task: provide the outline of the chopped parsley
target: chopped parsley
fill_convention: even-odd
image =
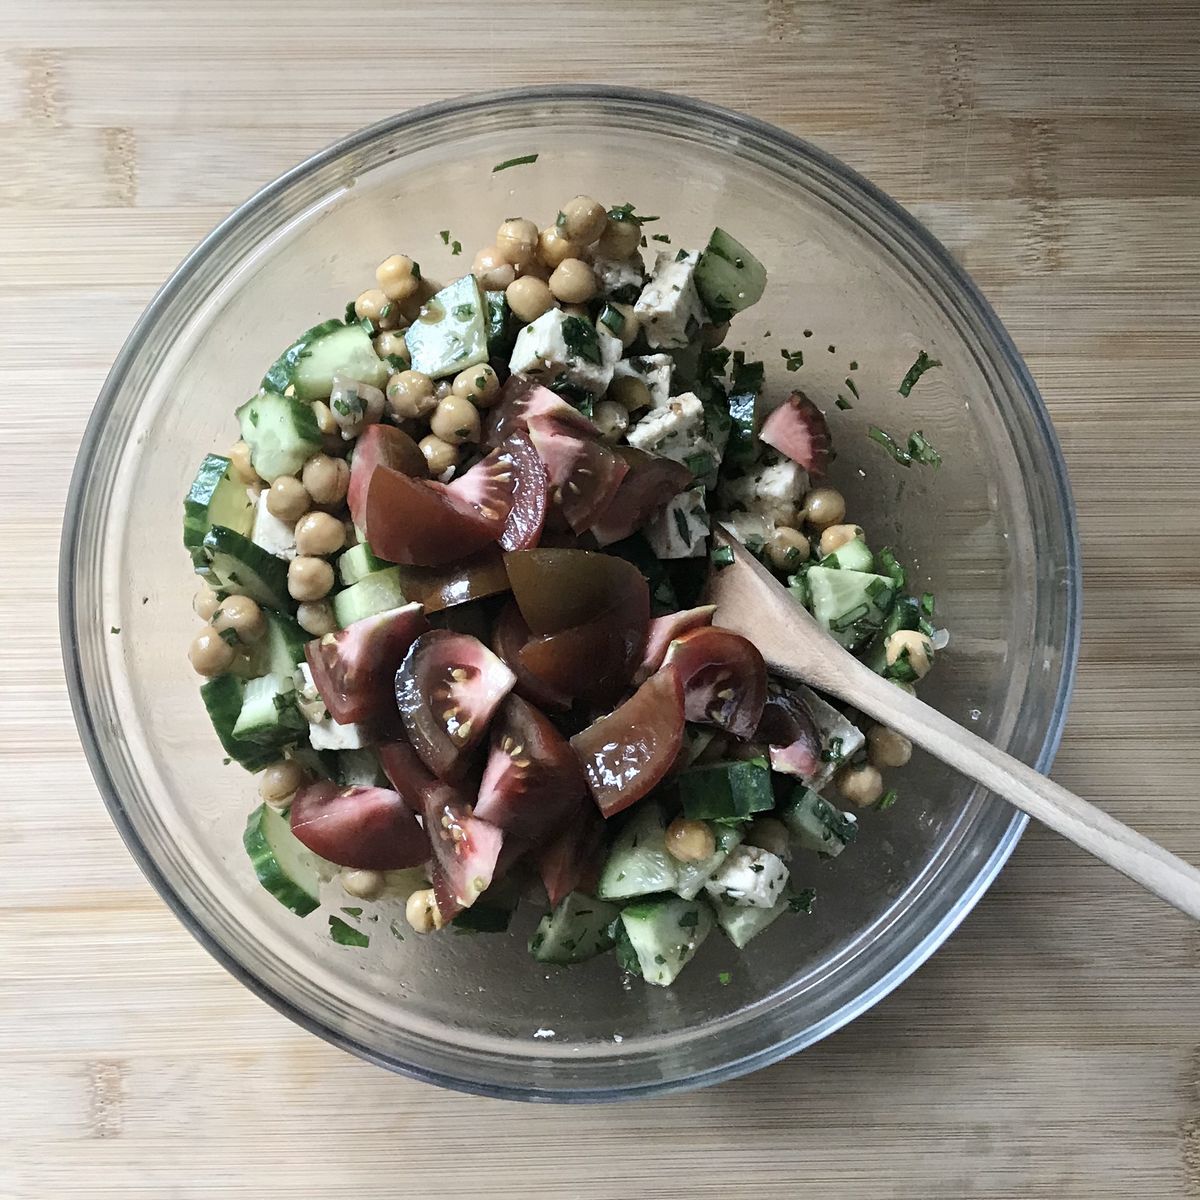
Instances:
[[[880,799],[875,807],[879,811],[885,811],[893,806],[898,798],[895,789],[889,789]]]
[[[836,354],[836,345],[831,344],[827,346],[827,351],[831,354]]]
[[[456,239],[451,243],[451,252],[452,256],[459,256],[462,251],[462,243]]]
[[[928,370],[942,365],[941,361],[933,359],[927,354],[925,350],[921,350],[918,354],[917,358],[906,374],[898,388],[898,393],[906,398],[910,393],[912,388]]]
[[[789,911],[811,914],[816,896],[816,890],[812,888],[806,888],[799,891],[788,900]]]
[[[236,630],[230,628],[226,628],[219,631],[219,636],[229,645],[236,647],[241,643]],[[113,633],[120,631],[114,628]]]
[[[618,222],[628,222],[641,225],[659,220],[659,216],[635,215],[634,205],[627,203],[609,209],[607,214],[609,219]]]
[[[694,476],[698,478],[709,475],[716,465],[711,453],[707,451],[699,451],[685,456],[684,463]]]
[[[555,221],[555,226],[560,229],[564,228],[567,222],[566,213],[560,210],[557,214]]]
[[[678,509],[673,509],[673,516],[680,539],[686,545],[691,545],[690,530],[687,518],[685,513]]]
[[[804,356],[801,350],[792,351],[787,349],[780,349],[781,357],[785,360],[785,364],[788,371],[798,371],[804,364]]]
[[[452,314],[457,320],[467,321],[471,320],[475,315],[475,306],[469,303],[465,303],[452,308]]]
[[[369,946],[369,936],[356,929],[335,915],[329,915],[329,933],[332,940],[336,943],[341,945],[359,948],[365,948]]]
[[[680,916],[678,924],[682,928],[693,928],[698,925],[699,917],[698,910],[693,909],[685,912]]]
[[[843,747],[844,743],[842,737],[835,737],[831,738],[826,748],[822,750],[820,757],[822,761],[835,763],[840,762],[844,758]]]
[[[353,918],[361,917],[363,910],[361,907],[343,907],[340,911]]]
[[[886,449],[896,462],[907,467],[914,461],[935,467],[940,466],[942,460],[940,455],[919,430],[909,434],[906,445],[902,445],[884,430],[872,425],[868,430],[868,436]]]
[[[509,168],[521,165],[529,165],[537,162],[539,156],[536,152],[528,155],[518,156],[495,165],[492,169],[492,174]]]
[[[626,326],[626,317],[617,309],[610,304],[606,304],[598,319],[599,323],[603,324],[615,335],[619,337]]]
[[[651,234],[651,240],[664,243],[669,244],[671,240],[669,235],[663,234]]]
[[[898,592],[904,588],[906,581],[906,575],[903,568],[896,558],[894,553],[890,547],[886,547],[878,553],[877,558],[882,573],[890,577],[893,581]]]
[[[810,329],[806,329],[803,331],[803,335],[805,338],[809,338],[813,336],[813,331]]]
[[[711,561],[714,567],[719,570],[724,568],[733,564],[734,560],[733,550],[729,545],[725,545],[714,548],[711,554]]]
[[[933,593],[928,591],[922,594],[920,603],[922,612],[929,618],[933,618],[935,599]]]
[[[857,400],[859,398],[859,394],[857,386],[851,377],[847,376],[845,380],[845,384],[848,389]],[[855,364],[852,364],[852,369]]]
[[[562,323],[562,336],[567,348],[575,357],[585,359],[597,365],[601,364],[602,359],[595,329],[589,322],[577,316],[567,316]]]
[[[121,631],[121,628],[117,626],[111,626],[110,629],[110,633],[114,635],[119,635]]]
[[[450,229],[444,229],[438,232],[444,245],[449,245],[451,237]]]
[[[854,408],[850,401],[846,399],[840,392],[837,396],[835,403],[836,407],[840,410],[848,410]]]
[[[718,981],[721,986],[728,986],[732,977],[730,971],[721,971],[718,975]]]
[[[356,311],[356,300],[351,300],[346,305],[344,315],[344,323],[347,325],[353,325],[359,320]]]

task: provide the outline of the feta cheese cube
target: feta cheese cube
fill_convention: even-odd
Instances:
[[[737,540],[755,553],[760,553],[774,532],[774,526],[759,514],[744,511],[717,513],[714,519],[724,525]]]
[[[596,256],[591,265],[597,282],[599,294],[620,303],[634,304],[641,292],[645,281],[644,265],[639,254],[623,260]]]
[[[860,750],[866,741],[863,733],[842,714],[811,689],[801,685],[796,691],[812,718],[821,739],[823,753],[832,756],[829,761],[822,759],[816,772],[809,778],[802,779],[803,784],[816,792],[829,782],[843,761],[848,760]]]
[[[251,536],[251,541],[270,554],[289,560],[296,558],[298,553],[294,525],[281,520],[269,512],[267,505],[268,492],[264,490],[259,495],[255,503],[255,510]]]
[[[611,381],[616,360],[612,356],[611,341],[620,344],[606,329],[604,341],[590,321],[554,308],[522,328],[516,339],[509,364],[511,372],[529,375],[553,389],[556,382],[570,384],[596,396],[602,395]]]
[[[648,343],[652,348],[674,348],[686,346],[696,335],[707,316],[694,282],[694,273],[699,260],[699,252],[659,253],[650,281],[643,288],[634,306]]]
[[[667,353],[642,356],[636,356],[616,363],[614,371],[614,379],[624,377],[633,377],[641,379],[649,389],[651,400],[651,408],[663,408],[669,403],[674,364],[672,359]]]
[[[627,434],[627,440],[630,445],[645,452],[658,454],[679,461],[699,442],[704,440],[704,409],[695,393],[684,393],[670,399],[665,407],[651,409]]]
[[[341,724],[333,720],[326,709],[313,680],[310,667],[307,663],[301,663],[297,669],[294,680],[300,699],[299,708],[309,723],[310,744],[314,750],[350,750],[364,748],[370,744],[371,739],[365,727],[359,724]]]
[[[677,495],[643,528],[643,533],[659,559],[678,559],[704,556],[706,548],[706,539],[711,528],[705,502],[705,490],[703,486],[697,486]]]
[[[773,908],[783,894],[789,880],[789,869],[780,857],[758,847],[740,845],[731,851],[723,863],[705,884],[705,891],[717,901],[765,909]]]
[[[719,494],[722,507],[732,512],[744,511],[762,517],[772,530],[776,524],[790,522],[808,489],[808,477],[806,471],[790,460],[773,457],[758,463],[743,475],[723,481]]]

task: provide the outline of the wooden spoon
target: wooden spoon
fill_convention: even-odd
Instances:
[[[734,563],[714,572],[709,586],[710,600],[718,606],[714,622],[754,641],[772,671],[803,681],[850,704],[979,783],[1194,918],[1200,919],[1200,871],[1120,822],[974,734],[865,666],[831,638],[785,588],[719,524],[715,529],[717,544],[731,547]]]

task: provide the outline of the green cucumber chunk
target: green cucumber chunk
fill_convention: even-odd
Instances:
[[[200,688],[201,697],[217,735],[227,755],[250,772],[257,772],[279,759],[278,751],[238,738],[233,731],[241,712],[244,696],[245,683],[232,675],[223,675],[207,681]]]
[[[368,543],[360,542],[342,553],[337,560],[337,567],[339,578],[344,585],[349,586],[357,583],[372,573],[389,568],[392,564],[375,556]]]
[[[265,390],[281,393],[290,385],[299,401],[325,400],[330,396],[335,374],[382,389],[387,383],[388,367],[375,352],[370,335],[360,323],[347,324],[331,319],[309,329],[283,353],[263,378],[262,386]]]
[[[651,801],[637,805],[625,826],[616,837],[598,884],[598,895],[605,899],[622,899],[672,890],[676,882],[677,861],[665,850],[665,819],[661,807]]]
[[[775,802],[772,788],[770,767],[765,757],[748,760],[718,763],[688,769],[678,775],[678,789],[684,815],[690,819],[726,820],[748,817],[755,813],[771,810]]]
[[[820,567],[828,569],[838,569],[864,573],[873,573],[875,565],[874,556],[863,539],[859,536],[820,559]]]
[[[368,748],[336,751],[335,779],[343,786],[376,787],[392,788],[382,770],[375,752]]]
[[[501,359],[507,362],[511,354],[517,331],[516,323],[511,320],[511,312],[503,291],[489,291],[484,294],[487,308],[486,318],[488,355],[493,359]]]
[[[768,275],[763,264],[742,244],[719,227],[714,229],[707,246],[700,256],[694,275],[695,285],[714,324],[720,324],[730,320],[733,315],[753,305],[762,297]]]
[[[552,911],[542,918],[529,942],[529,950],[534,959],[540,962],[568,965],[583,961],[610,950],[615,942],[610,929],[621,910],[617,906],[579,892],[572,892]]]
[[[401,585],[401,569],[396,566],[368,574],[353,585],[336,594],[333,599],[334,614],[340,626],[344,628],[358,620],[407,604]]]
[[[251,814],[243,838],[243,843],[260,884],[283,905],[301,917],[319,908],[319,891],[322,872],[332,875],[338,868],[306,849],[292,833],[287,816],[264,804]]]
[[[744,949],[746,945],[792,907],[792,901],[796,894],[794,889],[787,887],[773,906],[769,908],[761,908],[745,905],[719,903],[713,906],[716,923],[737,949]]]
[[[883,625],[871,642],[863,656],[864,663],[873,671],[883,674],[887,668],[886,653],[886,639],[893,633],[903,630],[916,630],[920,628],[922,613],[919,601],[912,597],[903,595],[897,597]]]
[[[710,827],[714,835],[716,849],[713,855],[697,862],[682,862],[678,865],[675,893],[685,899],[694,899],[700,892],[707,881],[719,868],[733,849],[743,841],[744,833],[742,827],[713,822]]]
[[[760,361],[734,363],[728,395],[728,405],[731,427],[723,461],[729,468],[749,468],[757,458],[760,421],[759,401],[764,387],[764,364]]]
[[[206,565],[197,569],[208,577],[215,589],[231,594],[246,595],[264,607],[279,611],[290,611],[294,606],[287,584],[288,565],[286,561],[269,553],[236,531],[220,526],[213,526],[205,536],[202,548],[202,559]]]
[[[311,405],[296,398],[264,390],[236,409],[242,438],[250,446],[251,461],[258,474],[270,483],[285,475],[297,475],[306,461],[322,448],[321,437]]]
[[[645,981],[658,986],[669,986],[694,955],[713,927],[713,915],[708,905],[699,899],[689,901],[675,896],[667,896],[640,901],[625,908],[621,914],[621,921],[637,959],[639,969]]]
[[[858,648],[881,628],[893,603],[896,587],[890,578],[870,573],[815,565],[805,575],[813,616],[840,644],[849,649]]]
[[[305,660],[305,647],[310,637],[293,618],[269,609],[263,609],[267,630],[265,637],[253,648],[252,657],[262,668],[261,674],[292,675],[298,665]]]
[[[456,374],[467,367],[486,362],[488,358],[486,307],[476,277],[467,274],[439,291],[424,306],[419,317],[404,332],[411,359],[411,368],[435,378]]]
[[[200,553],[205,537],[212,526],[220,525],[248,537],[253,524],[254,507],[249,498],[245,487],[231,476],[229,458],[209,453],[203,460],[184,502],[183,538],[185,547],[192,552],[194,558],[201,557]]]
[[[858,826],[856,820],[810,789],[798,787],[781,808],[778,814],[799,847],[816,853],[824,858],[836,858],[858,836]]]
[[[244,685],[242,706],[232,732],[235,738],[267,747],[279,747],[298,740],[309,725],[297,707],[294,681],[289,670],[289,674],[269,674],[247,681]]]

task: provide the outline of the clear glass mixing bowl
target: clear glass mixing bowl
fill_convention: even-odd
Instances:
[[[715,934],[671,990],[622,985],[611,957],[563,971],[534,964],[524,949],[532,914],[509,936],[374,938],[369,951],[332,945],[323,912],[299,921],[256,884],[239,840],[255,787],[236,767],[224,767],[184,654],[195,627],[189,565],[180,540],[181,499],[200,456],[235,439],[232,411],[296,332],[343,309],[386,254],[402,249],[418,257],[427,275],[446,280],[468,268],[470,251],[491,241],[499,218],[518,213],[549,221],[567,197],[583,192],[663,218],[647,230],[692,247],[719,223],[756,250],[771,272],[765,299],[736,322],[733,342],[764,358],[776,394],[799,384],[829,408],[838,451],[832,481],[849,495],[851,517],[915,565],[916,590],[931,589],[953,638],[923,696],[1023,760],[1047,768],[1060,737],[1076,654],[1080,595],[1072,503],[1060,453],[1035,385],[994,313],[944,249],[911,216],[846,167],[796,138],[741,115],[663,94],[588,86],[472,96],[407,113],[349,137],[272,183],[221,224],[174,273],[135,328],[100,395],[78,459],[65,524],[61,564],[61,625],[67,671],[84,749],[118,828],[151,881],[204,946],[261,997],[312,1031],[378,1064],[444,1085],[519,1099],[598,1100],[698,1086],[764,1065],[824,1037],[884,996],[933,952],[971,908],[1012,850],[1025,822],[1013,810],[920,755],[895,781],[902,798],[889,812],[864,814],[860,842],[836,862],[799,861],[797,880],[819,890],[814,915],[781,920],[741,955]],[[900,467],[865,435],[870,422],[901,435],[920,427],[945,457],[941,470]],[[942,362],[903,400],[896,386],[921,348]],[[832,405],[852,373],[859,395],[845,412]],[[502,160],[537,152],[538,162],[493,173]],[[448,228],[467,250],[456,259],[437,232]],[[805,367],[788,373],[782,350],[803,350]]]

